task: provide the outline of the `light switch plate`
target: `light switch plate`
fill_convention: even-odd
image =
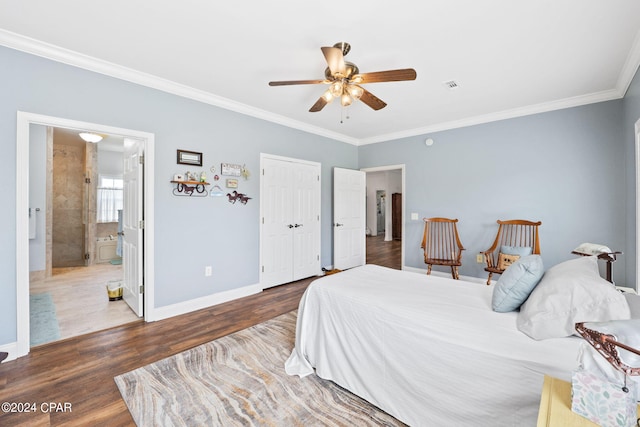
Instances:
[[[418,220],[419,218],[419,217],[418,213],[411,213],[411,220]]]

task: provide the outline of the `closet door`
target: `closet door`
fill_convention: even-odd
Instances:
[[[297,280],[318,274],[320,270],[320,227],[319,223],[320,217],[320,191],[319,166],[304,164],[293,164],[293,193],[292,204],[294,225],[293,232],[293,280]]]
[[[265,288],[320,274],[320,165],[308,162],[296,162],[295,159],[286,160],[263,157],[261,161],[262,170],[261,183],[261,285]]]
[[[292,170],[290,163],[271,159],[263,159],[262,165],[261,190],[262,227],[261,236],[261,251],[262,261],[261,282],[263,287],[268,287],[292,281],[293,275],[293,266],[292,262],[293,252],[292,240],[294,223],[291,210],[293,194]]]

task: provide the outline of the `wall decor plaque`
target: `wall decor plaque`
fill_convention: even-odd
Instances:
[[[241,176],[241,172],[242,166],[238,164],[222,163],[221,166],[221,175],[232,176]]]

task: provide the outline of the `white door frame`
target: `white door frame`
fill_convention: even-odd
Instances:
[[[375,172],[397,170],[401,170],[402,194],[402,230],[401,259],[401,269],[405,269],[405,248],[406,232],[405,227],[406,209],[406,205],[405,207],[407,197],[406,196],[405,173],[405,164],[399,164],[397,165],[391,165],[375,167],[366,168],[362,168],[359,170],[366,172]]]
[[[635,257],[635,279],[636,281],[635,290],[639,291],[640,289],[637,284],[637,282],[640,277],[640,118],[635,123],[634,129],[635,143],[635,178],[636,196],[635,217],[636,237],[635,248],[636,252]]]
[[[29,126],[32,124],[89,131],[143,140],[145,157],[144,174],[144,207],[145,221],[144,244],[144,277],[145,281],[144,304],[145,308],[144,319],[148,321],[153,320],[154,303],[154,206],[153,202],[154,186],[154,134],[140,131],[25,112],[17,111],[16,164],[16,311],[17,339],[15,355],[19,357],[29,354],[30,346],[29,315],[29,238],[28,230],[29,186]]]

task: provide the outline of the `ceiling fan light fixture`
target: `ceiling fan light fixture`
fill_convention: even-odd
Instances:
[[[347,89],[350,95],[353,99],[359,100],[362,95],[363,95],[364,91],[364,89],[358,86],[354,85],[349,85]]]
[[[322,96],[328,104],[329,103],[334,99],[334,97],[330,89],[328,89],[328,90],[324,92]]]
[[[336,80],[331,84],[329,89],[333,97],[338,97],[342,95],[344,87],[343,82],[340,80]]]
[[[95,133],[89,132],[82,132],[78,135],[86,142],[93,143],[97,143],[103,139],[103,136],[100,135]]]
[[[352,101],[352,99],[347,92],[344,92],[341,96],[341,105],[345,107],[351,105]]]

